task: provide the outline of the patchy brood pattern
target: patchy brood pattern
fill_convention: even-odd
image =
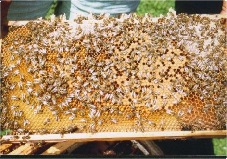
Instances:
[[[61,133],[70,132],[72,128],[78,127],[82,131],[143,131],[191,129],[195,130],[212,129],[222,129],[225,124],[226,102],[226,50],[224,34],[224,26],[221,19],[215,20],[203,16],[182,14],[177,16],[171,13],[166,17],[152,19],[148,14],[144,17],[139,17],[134,14],[124,15],[118,19],[104,15],[83,17],[79,16],[74,22],[66,22],[63,17],[53,19],[49,21],[43,20],[32,22],[11,32],[3,41],[2,92],[1,120],[3,128],[9,128],[21,133],[27,130],[35,131],[39,127],[44,127],[35,133],[56,133],[54,129]],[[56,123],[65,123],[66,126],[60,126]],[[31,123],[32,119],[38,123]],[[51,129],[46,128],[47,124]]]

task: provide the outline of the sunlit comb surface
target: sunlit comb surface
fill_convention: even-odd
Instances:
[[[12,30],[2,42],[2,80],[1,129],[12,129],[14,134],[22,134],[28,132],[35,134],[85,132],[110,132],[188,130],[213,130],[224,129],[226,122],[227,86],[227,54],[225,32],[222,18],[211,19],[205,16],[179,14],[169,13],[167,17],[153,18],[147,14],[143,18],[133,14],[115,18],[105,15],[84,17],[80,16],[73,22],[67,22],[64,17],[53,18],[49,21],[45,20],[32,21],[25,25]]]

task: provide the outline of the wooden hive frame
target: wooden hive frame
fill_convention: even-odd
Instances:
[[[33,154],[46,155],[54,155],[65,154],[69,154],[78,147],[82,145],[84,143],[79,143],[75,141],[65,141],[67,142],[44,143],[40,144],[40,145],[36,143],[31,143],[31,142],[23,144],[14,144],[16,143],[4,144],[0,145],[0,154],[9,155],[29,155]]]
[[[159,139],[175,139],[180,138],[178,139],[193,138],[201,138],[226,137],[227,131],[225,130],[207,130],[205,131],[165,131],[143,132],[108,132],[86,133],[71,133],[61,134],[29,135],[30,136],[24,135],[4,135],[1,139],[2,141],[15,143],[27,141],[34,142],[40,141],[51,142],[60,142],[65,141],[72,140],[76,142],[95,141],[104,141],[125,140],[129,140],[133,139],[138,140]],[[19,26],[23,24],[25,24],[28,22],[9,22],[10,25]],[[29,145],[25,145],[28,146],[29,148]],[[6,146],[7,147],[10,145]]]
[[[221,138],[226,137],[227,131],[227,130],[218,130],[214,131],[168,131],[146,132],[109,132],[87,133],[79,133],[63,134],[65,135],[60,134],[56,134],[34,135],[29,135],[29,138],[25,138],[28,136],[26,135],[4,135],[1,140],[5,142],[18,143],[26,141],[35,142],[45,141],[46,142],[59,142],[71,140],[79,142],[96,141],[109,141],[130,140],[157,140],[164,139],[162,140],[169,139],[177,139],[198,138]]]

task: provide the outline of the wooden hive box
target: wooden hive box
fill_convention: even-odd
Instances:
[[[56,18],[52,17],[50,21],[41,19],[34,21],[16,23],[25,25],[12,28],[7,37],[2,40],[1,50],[2,68],[2,80],[1,129],[10,129],[11,133],[2,137],[2,140],[15,143],[23,141],[36,141],[55,142],[72,140],[79,141],[118,140],[143,139],[163,139],[197,137],[224,137],[227,131],[225,130],[226,120],[226,83],[227,53],[225,36],[226,32],[224,23],[225,17],[204,15],[176,15],[170,12],[166,17],[153,18],[149,15],[141,17],[134,14],[124,15],[118,19],[104,15],[97,16],[91,15],[87,17],[78,16],[74,22],[67,22],[64,17]]]

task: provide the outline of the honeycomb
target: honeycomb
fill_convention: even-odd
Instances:
[[[177,15],[170,11],[167,16],[162,16],[154,19],[151,15],[139,16],[132,14],[124,14],[118,18],[101,15],[78,16],[74,21],[67,21],[64,16],[56,17],[52,16],[50,20],[39,19],[28,23],[23,26],[12,28],[8,35],[2,40],[1,57],[2,62],[1,71],[1,129],[11,129],[13,134],[21,134],[25,133],[36,134],[46,134],[82,132],[133,132],[200,130],[215,130],[224,129],[226,124],[227,84],[227,64],[226,33],[223,18],[211,18],[205,15],[193,15],[181,14]]]

